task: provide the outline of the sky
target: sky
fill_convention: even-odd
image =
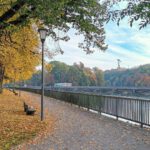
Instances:
[[[60,42],[59,45],[64,52],[64,54],[63,55],[59,54],[54,57],[53,58],[53,59],[47,61],[60,61],[65,63],[69,65],[71,65],[75,62],[77,63],[81,62],[85,64],[86,67],[97,67],[103,70],[108,70],[117,68],[117,59],[121,59],[121,67],[124,68],[130,68],[140,66],[138,65],[150,64],[150,26],[148,26],[140,31],[138,25],[135,23],[133,27],[131,28],[127,20],[122,20],[120,26],[119,25],[118,27],[116,23],[111,22],[111,23],[106,24],[105,28],[106,34],[106,44],[108,44],[108,49],[104,52],[102,52],[98,50],[92,54],[88,55],[81,49],[78,47],[78,43],[81,41],[82,37],[74,35],[74,31],[72,28],[69,32],[69,34],[71,38],[68,42]],[[51,40],[47,40],[47,45],[52,45],[54,44]],[[57,47],[57,44],[55,44],[55,47]]]

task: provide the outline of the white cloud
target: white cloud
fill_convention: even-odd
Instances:
[[[82,62],[86,65],[84,66],[94,67],[96,66],[104,70],[114,68],[118,67],[117,66],[117,61],[116,61],[118,58],[122,60],[122,64],[121,62],[122,67],[132,67],[148,63],[150,63],[150,43],[149,45],[150,34],[148,34],[150,30],[148,27],[142,30],[138,30],[137,26],[136,25],[132,28],[129,27],[126,22],[124,22],[118,27],[115,23],[111,23],[107,25],[106,26],[106,41],[109,46],[108,50],[106,52],[102,52],[96,51],[94,54],[88,55],[81,49],[78,48],[78,43],[82,41],[84,39],[80,36],[76,36],[72,34],[76,31],[75,30],[71,30],[69,34],[70,34],[71,40],[68,42],[61,42],[60,45],[62,49],[63,49],[65,53],[63,55],[59,55],[57,56],[52,60],[56,60],[64,62],[71,65],[75,62]]]

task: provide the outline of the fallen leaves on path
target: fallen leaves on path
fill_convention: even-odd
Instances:
[[[19,144],[27,140],[31,139],[37,135],[37,134],[43,136],[47,133],[47,127],[49,131],[53,129],[54,119],[52,116],[47,116],[45,120],[46,121],[41,122],[40,119],[39,113],[40,109],[39,110],[39,105],[35,103],[33,103],[27,95],[23,95],[22,97],[17,96],[12,93],[8,91],[4,91],[4,93],[2,94],[0,94],[0,149],[7,150],[11,148],[11,147]],[[25,101],[30,105],[34,106],[34,107],[36,110],[36,112],[34,116],[27,116],[24,111],[23,106],[23,101]]]

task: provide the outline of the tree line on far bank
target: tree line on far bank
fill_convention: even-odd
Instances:
[[[79,64],[75,63],[71,66],[68,65],[62,62],[56,61],[54,61],[50,63],[51,69],[46,69],[45,72],[45,84],[48,86],[52,85],[52,86],[56,83],[62,83],[67,82],[72,83],[73,86],[127,86],[132,87],[130,86],[150,87],[150,64],[145,65],[130,69],[115,69],[104,71],[96,67],[92,68],[93,69],[86,67],[85,66],[81,61]],[[26,81],[26,85],[40,86],[41,82],[41,71],[36,71],[38,72],[34,74],[30,80]]]
[[[117,70],[119,69],[114,69],[106,71],[105,72],[105,85],[110,86],[119,86],[123,87],[121,86],[128,87],[126,86],[131,87],[150,87],[150,64],[145,64],[147,65],[143,65],[135,68],[127,69],[123,69]]]
[[[102,70],[101,70],[96,67],[92,69],[84,66],[84,65],[81,61],[79,64],[75,63],[71,66],[68,65],[64,63],[58,61],[54,61],[50,63],[51,67],[52,68],[48,70],[50,71],[45,70],[45,83],[48,87],[48,85],[53,85],[56,83],[66,83],[64,82],[72,83],[72,85],[77,86],[92,86],[97,85],[95,86],[100,86],[104,85],[104,79]],[[29,85],[39,86],[41,83],[41,71],[38,71],[37,73],[33,75],[31,79],[26,82]]]

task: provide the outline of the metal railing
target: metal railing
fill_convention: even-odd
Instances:
[[[57,91],[45,90],[45,95],[63,101],[82,107],[96,111],[100,113],[103,113],[111,115],[116,116],[117,120],[119,118],[121,118],[135,122],[140,123],[142,128],[143,125],[147,125],[150,126],[150,101],[149,99],[145,99],[128,97],[115,96],[103,95],[94,95],[87,93],[81,93],[65,92]],[[41,91],[40,89],[34,89],[24,88],[20,90],[23,90],[38,93],[39,93],[40,95]]]

